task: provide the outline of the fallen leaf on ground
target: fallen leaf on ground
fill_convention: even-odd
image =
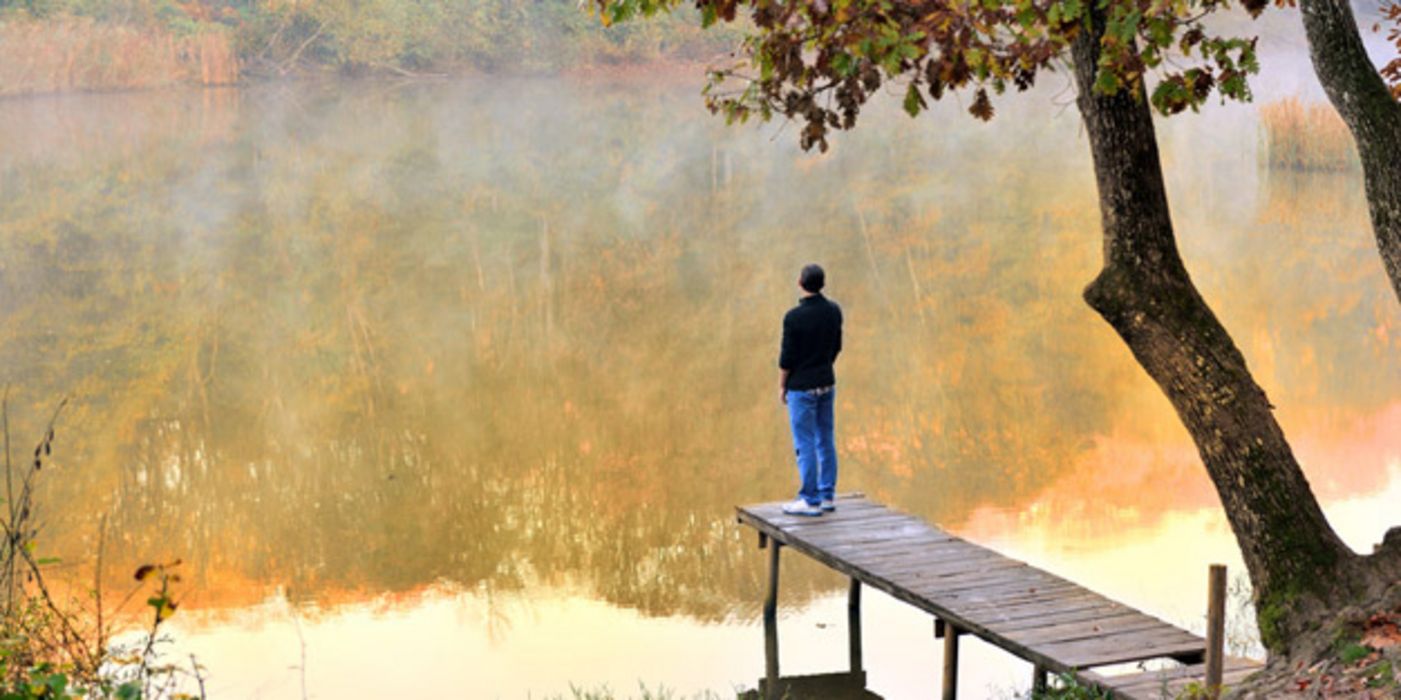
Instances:
[[[1395,622],[1389,620],[1377,625],[1369,624],[1360,641],[1363,645],[1373,649],[1384,649],[1394,646],[1401,645],[1401,631]]]

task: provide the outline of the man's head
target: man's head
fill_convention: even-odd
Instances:
[[[809,264],[802,268],[799,278],[799,285],[804,291],[814,294],[820,292],[825,285],[825,273],[822,267],[814,263],[815,264]]]

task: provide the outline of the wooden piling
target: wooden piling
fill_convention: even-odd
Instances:
[[[1226,587],[1226,566],[1213,563],[1209,569],[1207,626],[1205,656],[1205,683],[1208,697],[1214,700],[1220,696],[1223,674],[1225,605]]]
[[[766,620],[775,619],[779,581],[779,571],[781,543],[775,541],[769,548],[769,583],[763,613]]]
[[[780,688],[781,682],[776,619],[768,617],[764,619],[765,642],[765,676],[762,696],[767,700],[780,700],[781,696]]]
[[[855,673],[860,672],[863,668],[860,604],[861,592],[861,583],[857,578],[851,578],[848,599],[849,658],[850,662],[850,672]]]
[[[1049,671],[1044,665],[1036,664],[1033,670],[1032,697],[1036,697],[1047,692],[1049,688]]]
[[[942,700],[955,700],[957,689],[958,643],[958,630],[945,621],[944,630],[944,651],[942,689]]]

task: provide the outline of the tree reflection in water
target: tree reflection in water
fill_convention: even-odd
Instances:
[[[850,319],[838,411],[844,485],[954,528],[979,506],[1015,508],[1051,488],[1094,492],[1075,469],[1110,486],[1126,476],[1117,464],[1089,470],[1106,443],[1173,448],[1187,441],[1166,403],[1077,295],[1096,267],[1093,185],[1072,117],[1020,132],[1013,117],[989,129],[961,120],[911,123],[894,114],[816,157],[757,131],[728,131],[698,110],[692,85],[629,85],[557,78],[416,86],[288,87],[7,102],[0,111],[0,367],[30,407],[73,396],[57,473],[46,479],[44,546],[74,561],[91,550],[97,512],[110,513],[112,572],[138,559],[180,556],[193,564],[193,607],[244,606],[281,587],[292,601],[325,604],[446,587],[491,593],[549,584],[646,612],[716,620],[757,614],[764,564],[733,524],[733,504],[779,498],[793,489],[790,446],[772,390],[777,319],[792,301],[794,271],[804,261],[823,260]],[[1389,410],[1401,377],[1366,370],[1401,346],[1397,315],[1365,235],[1356,176],[1336,189],[1263,177],[1250,159],[1201,166],[1185,157],[1171,168],[1184,208],[1184,249],[1295,433],[1321,440]],[[1145,459],[1139,479],[1148,485],[1205,482],[1189,455],[1184,463]],[[784,600],[797,604],[842,582],[808,567],[785,573]],[[1134,489],[1134,503],[1149,519],[1178,506],[1176,488]],[[1382,455],[1371,465],[1310,464],[1327,473],[1374,474],[1355,488],[1376,489]],[[1241,111],[1212,117],[1250,142],[1254,121]]]

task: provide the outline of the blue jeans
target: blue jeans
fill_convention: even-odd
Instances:
[[[834,496],[838,465],[834,441],[834,417],[833,412],[835,393],[835,389],[816,397],[804,391],[787,391],[786,402],[790,420],[801,485],[798,496],[811,505],[819,505],[822,500],[831,500]]]

